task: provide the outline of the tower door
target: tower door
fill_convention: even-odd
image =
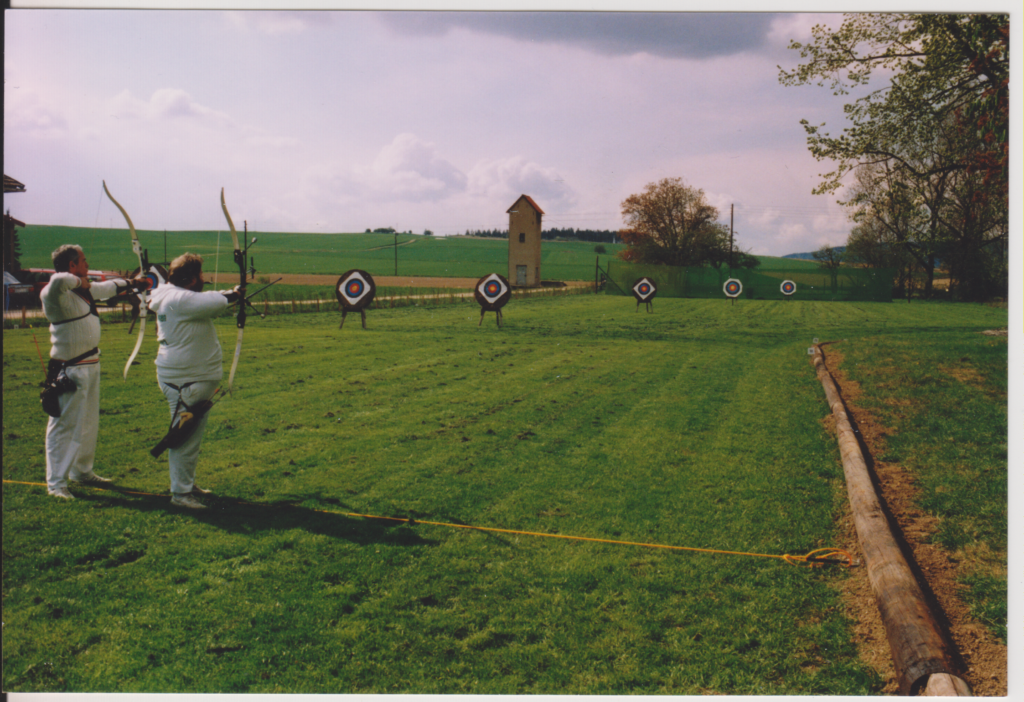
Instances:
[[[527,265],[516,265],[516,286],[523,286],[527,285]]]

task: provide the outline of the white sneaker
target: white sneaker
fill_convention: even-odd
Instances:
[[[190,494],[180,496],[174,495],[171,500],[172,505],[188,509],[205,509],[206,506],[197,500]]]
[[[48,490],[49,495],[67,500],[71,500],[75,499],[73,495],[70,492],[67,487],[63,487],[59,488],[53,489]]]
[[[100,477],[95,472],[91,472],[75,477],[71,478],[72,482],[81,483],[95,483],[99,484],[112,482],[112,479]]]

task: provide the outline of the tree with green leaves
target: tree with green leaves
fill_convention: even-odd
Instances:
[[[703,190],[687,185],[682,178],[665,178],[660,181],[647,184],[642,193],[631,195],[622,204],[622,212],[626,227],[617,234],[628,247],[618,254],[625,261],[696,267],[710,265],[717,268],[727,264],[736,267],[754,268],[760,263],[756,257],[730,247],[729,228],[718,222],[719,210],[708,203]]]
[[[811,254],[819,267],[827,271],[831,278],[833,294],[837,291],[838,285],[838,273],[839,269],[842,265],[845,255],[845,250],[825,244]]]
[[[849,218],[855,223],[847,241],[845,255],[847,261],[873,268],[889,268],[895,270],[894,295],[900,297],[911,294],[915,286],[915,273],[923,270],[930,259],[934,270],[934,255],[929,256],[927,248],[917,242],[920,232],[927,231],[927,215],[906,185],[896,177],[889,163],[860,166],[856,172],[856,184],[851,190],[851,197],[846,203],[853,208]],[[926,285],[931,283],[932,277],[926,275]]]
[[[902,242],[926,272],[926,293],[930,291],[935,261],[941,256],[955,264],[971,261],[951,273],[966,300],[993,293],[992,254],[1005,249],[1005,219],[1008,207],[1008,15],[961,14],[847,14],[838,30],[816,25],[811,44],[790,43],[805,61],[792,71],[779,70],[783,85],[815,84],[830,87],[837,96],[867,85],[874,71],[882,70],[892,75],[883,86],[844,106],[848,125],[838,137],[802,120],[814,158],[836,164],[813,192],[821,194],[839,191],[845,175],[864,166],[883,165],[927,214],[916,237]],[[843,203],[858,207],[865,205],[863,195]]]

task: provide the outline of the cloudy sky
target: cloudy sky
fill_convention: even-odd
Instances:
[[[103,179],[140,229],[218,229],[224,226],[218,200],[222,185],[234,219],[262,231],[347,232],[382,227],[450,234],[508,226],[505,212],[521,193],[529,194],[546,211],[545,227],[620,229],[622,200],[653,181],[676,176],[705,191],[726,224],[734,204],[737,242],[755,254],[782,255],[845,242],[850,224],[835,197],[810,194],[829,164],[816,162],[807,150],[801,118],[841,131],[843,101],[826,88],[780,86],[777,67],[793,68],[799,58],[787,43],[806,40],[814,23],[839,24],[841,16],[798,13],[449,12],[309,12],[62,10],[13,9],[5,14],[4,173],[26,184],[27,193],[5,196],[3,208],[25,223],[121,228],[124,220],[102,193]]]

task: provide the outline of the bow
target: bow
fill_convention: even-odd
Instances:
[[[229,375],[227,394],[231,394],[233,389],[233,381],[237,368],[240,356],[247,309],[252,304],[245,300],[244,292],[247,274],[251,272],[254,277],[255,269],[252,263],[247,269],[246,262],[246,256],[250,243],[246,240],[244,248],[240,246],[237,232],[227,208],[224,195],[224,190],[222,187],[221,196],[221,203],[224,214],[230,228],[234,252],[234,259],[239,271],[239,282],[241,297],[238,306],[236,321],[238,332],[236,347]],[[251,242],[255,244],[255,237]]]
[[[133,252],[138,256],[141,274],[148,274],[151,268],[148,258],[148,251],[143,249],[140,242],[135,228],[127,212],[110,193],[103,180],[103,188],[106,194],[123,215],[128,225],[131,235]],[[133,350],[124,368],[123,376],[126,381],[129,370],[141,347],[144,337],[149,298],[149,288],[137,292],[140,300],[140,332]]]

